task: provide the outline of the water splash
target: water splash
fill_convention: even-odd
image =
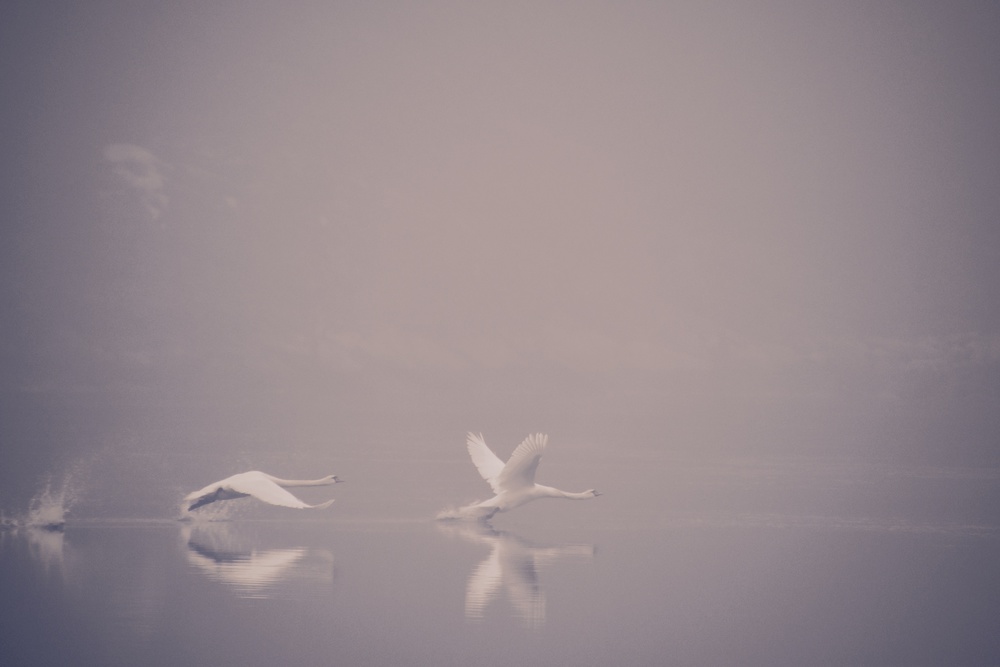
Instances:
[[[454,506],[449,506],[439,511],[435,516],[435,520],[442,521],[458,520],[460,517],[459,508]]]
[[[486,522],[490,520],[497,511],[496,508],[490,508],[478,507],[478,501],[466,506],[460,507],[456,507],[450,506],[438,512],[435,517],[435,520],[442,521],[473,521]]]
[[[78,502],[80,495],[72,474],[65,476],[59,488],[53,488],[51,480],[47,480],[41,491],[31,499],[28,511],[24,518],[19,523],[24,526],[55,531],[61,530],[65,527],[66,516],[74,505]]]
[[[81,496],[76,478],[73,474],[67,474],[58,486],[54,486],[50,478],[46,479],[43,486],[31,499],[25,512],[10,515],[0,510],[0,528],[16,532],[20,529],[35,529],[40,531],[59,532],[64,529],[67,515]]]

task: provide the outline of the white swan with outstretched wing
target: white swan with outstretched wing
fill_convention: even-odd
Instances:
[[[342,482],[335,474],[313,480],[295,480],[278,478],[260,471],[250,471],[230,476],[189,494],[184,499],[185,503],[190,503],[186,510],[190,511],[214,502],[247,497],[252,497],[268,504],[297,509],[322,509],[330,506],[335,500],[331,500],[315,505],[308,505],[283,487],[296,487],[330,485]]]
[[[568,492],[534,482],[538,465],[547,445],[547,436],[543,434],[531,434],[514,450],[506,464],[487,446],[481,434],[474,434],[470,432],[467,436],[467,448],[474,465],[495,494],[491,499],[469,505],[453,512],[443,512],[437,517],[442,519],[459,518],[469,518],[487,520],[498,512],[505,512],[540,498],[587,499],[602,495],[593,489],[582,492]]]

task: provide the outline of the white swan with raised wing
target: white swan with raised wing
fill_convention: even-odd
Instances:
[[[247,497],[252,497],[268,504],[298,509],[322,509],[330,506],[335,500],[331,500],[315,505],[310,505],[300,500],[282,487],[324,486],[342,482],[335,474],[313,480],[293,480],[278,478],[260,471],[251,471],[233,475],[189,494],[183,500],[190,505],[186,508],[190,511],[214,502]]]
[[[506,464],[487,446],[481,434],[474,434],[470,432],[467,436],[467,448],[474,465],[493,490],[496,495],[488,500],[471,504],[451,514],[443,513],[438,518],[473,518],[486,521],[498,512],[505,512],[539,498],[558,498],[580,500],[593,498],[602,494],[593,489],[581,492],[569,492],[535,483],[534,478],[541,457],[547,445],[547,434],[530,434],[513,452]]]

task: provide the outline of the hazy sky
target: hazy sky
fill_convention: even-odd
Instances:
[[[3,177],[0,181],[0,360],[7,405],[2,447],[9,454],[40,438],[30,420],[59,396],[117,392],[159,405],[160,426],[209,419],[183,402],[268,404],[267,418],[312,432],[357,419],[448,434],[460,451],[465,430],[499,428],[511,446],[530,430],[576,429],[572,437],[613,444],[615,431],[641,435],[645,446],[768,443],[864,447],[996,455],[1000,396],[1000,132],[1000,10],[994,2],[773,2],[4,2],[0,14]],[[130,407],[114,402],[62,421],[128,420]]]

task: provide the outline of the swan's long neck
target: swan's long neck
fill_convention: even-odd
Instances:
[[[536,484],[536,488],[540,490],[541,494],[547,497],[571,499],[578,500],[589,499],[594,497],[593,493],[589,491],[581,492],[568,492],[556,488]]]
[[[328,477],[314,480],[293,480],[277,478],[272,476],[270,480],[282,487],[294,487],[317,486],[332,485],[336,481]]]

